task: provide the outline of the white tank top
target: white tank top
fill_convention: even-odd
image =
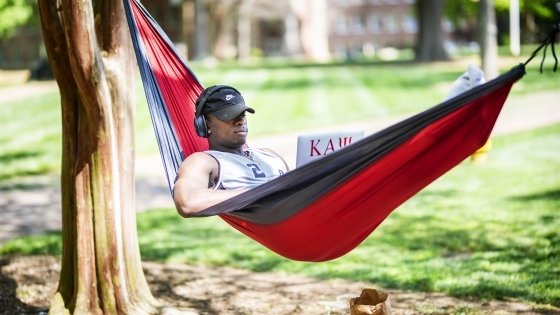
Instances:
[[[242,189],[251,189],[267,182],[287,172],[285,164],[278,156],[260,149],[247,149],[250,158],[241,156],[234,154],[225,152],[210,150],[204,152],[212,156],[218,162],[218,177],[213,189],[231,190]]]

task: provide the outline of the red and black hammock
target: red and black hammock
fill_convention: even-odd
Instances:
[[[194,216],[218,215],[233,227],[280,255],[294,260],[318,262],[338,258],[358,246],[394,209],[484,145],[489,136],[512,85],[525,74],[524,65],[519,65],[498,78],[344,148],[240,195],[202,211]],[[197,136],[193,124],[196,98],[204,88],[155,21],[137,0],[124,0],[131,34],[157,139],[170,188],[172,191],[176,172],[185,157],[195,152],[206,150],[208,146],[206,139]]]

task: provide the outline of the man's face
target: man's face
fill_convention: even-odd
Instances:
[[[227,121],[222,121],[211,114],[208,115],[207,124],[209,128],[209,134],[208,139],[215,144],[229,148],[239,148],[245,144],[248,132],[246,114],[244,112],[231,120]]]

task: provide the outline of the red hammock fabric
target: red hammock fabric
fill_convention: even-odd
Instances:
[[[381,159],[361,171],[321,197],[309,206],[287,219],[272,225],[261,225],[228,216],[222,216],[226,221],[239,230],[279,254],[293,259],[305,261],[323,261],[342,256],[358,245],[395,209],[409,198],[463,160],[485,144],[510,89],[511,83],[481,97],[455,112],[435,122],[403,143]],[[283,242],[275,242],[279,238]]]
[[[524,75],[524,69],[521,65],[496,79],[331,154],[240,195],[200,212],[197,216],[218,215],[233,227],[282,256],[299,261],[326,261],[342,256],[360,244],[393,210],[430,183],[472,154],[486,142],[513,83]],[[157,138],[171,189],[176,172],[183,158],[193,153],[207,149],[207,140],[197,137],[193,126],[194,104],[203,87],[183,60],[179,56],[166,36],[137,0],[125,0],[131,33]]]

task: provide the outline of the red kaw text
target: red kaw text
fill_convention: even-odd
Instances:
[[[352,143],[352,137],[343,137],[345,138],[332,139],[332,138],[327,141],[322,141],[319,139],[310,139],[310,152],[309,156],[311,157],[322,156],[333,152],[338,149],[342,148]]]

